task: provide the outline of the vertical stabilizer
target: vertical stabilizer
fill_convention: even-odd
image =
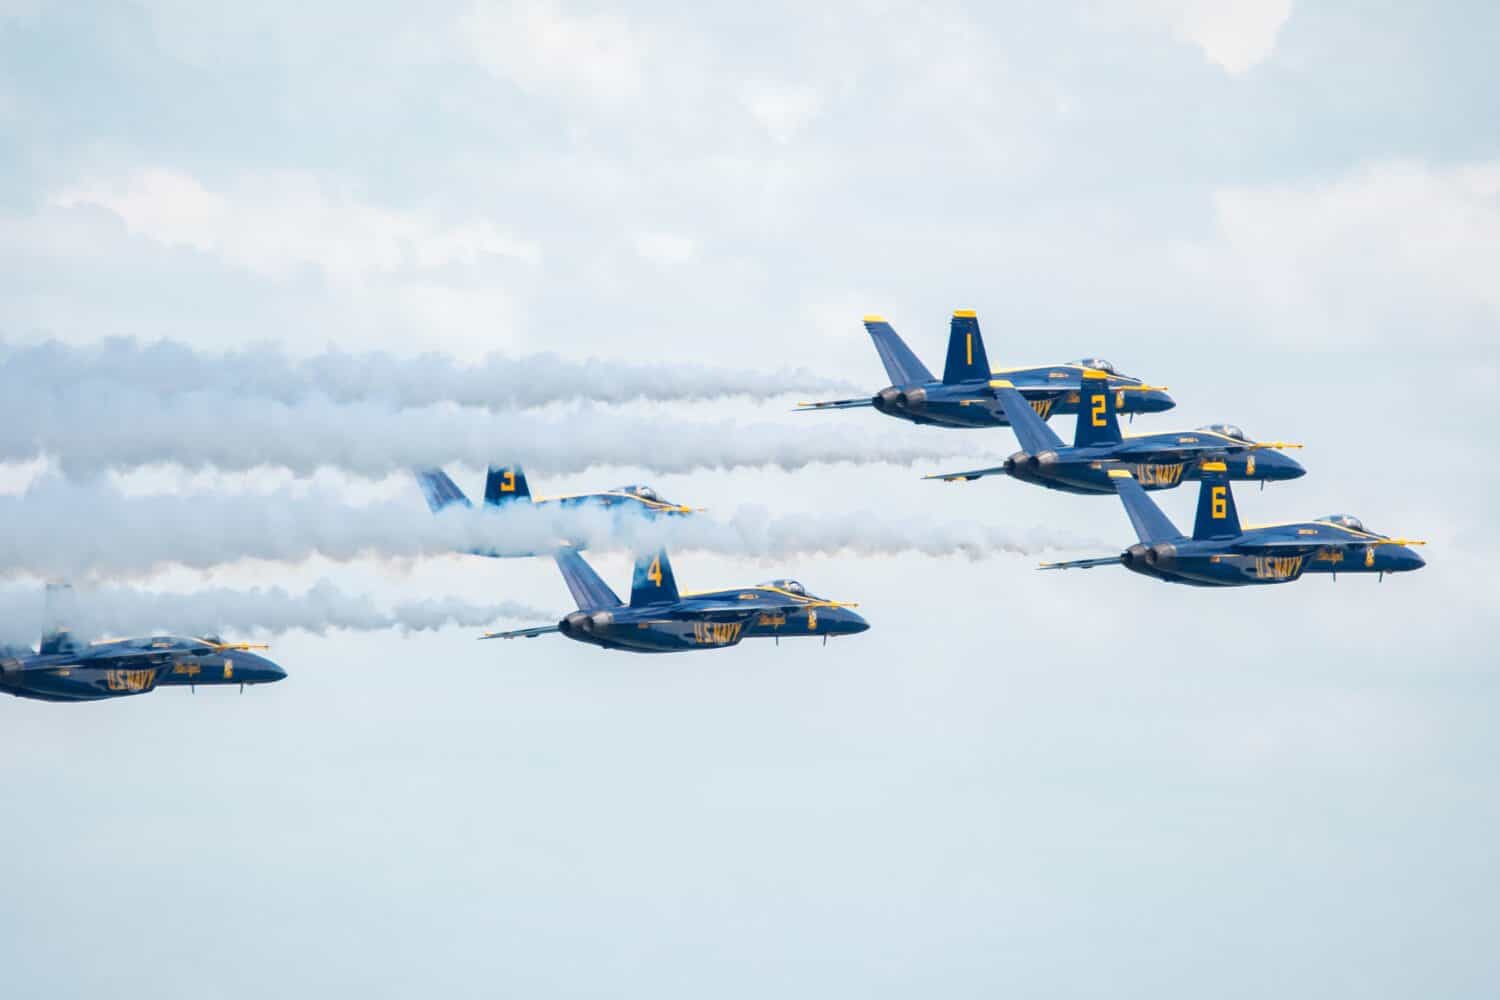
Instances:
[[[1119,404],[1118,391],[1112,392],[1109,387],[1107,373],[1096,369],[1085,369],[1083,373],[1075,435],[1074,446],[1079,448],[1104,444],[1118,444],[1123,440],[1117,418]]]
[[[634,568],[630,605],[634,607],[653,604],[674,603],[679,599],[675,578],[665,549],[638,558]]]
[[[530,502],[531,498],[528,485],[522,468],[518,465],[496,467],[491,465],[487,474],[484,500],[485,506],[497,506],[518,500]]]
[[[65,582],[48,582],[45,589],[43,616],[43,628],[39,651],[41,655],[70,653],[77,650],[79,644],[72,631],[77,624],[78,609],[76,596],[70,584]]]
[[[1220,459],[1205,459],[1201,464],[1200,488],[1193,535],[1194,540],[1222,540],[1239,536],[1242,532],[1232,491],[1227,472],[1227,463]]]
[[[892,385],[902,386],[935,381],[934,377],[883,317],[875,315],[864,316],[864,324],[878,352]]]
[[[973,310],[958,310],[953,313],[950,326],[950,336],[943,378],[945,384],[975,381],[988,381],[991,374],[976,315]]]

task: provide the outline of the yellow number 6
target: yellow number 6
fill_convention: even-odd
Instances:
[[[1222,486],[1214,486],[1211,490],[1211,518],[1216,519],[1225,519],[1227,515],[1226,487]]]

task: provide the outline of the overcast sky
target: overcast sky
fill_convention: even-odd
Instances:
[[[630,657],[565,641],[475,643],[477,629],[276,635],[271,653],[290,678],[244,694],[174,691],[91,705],[0,702],[1,979],[6,997],[647,996],[1492,997],[1500,990],[1495,621],[1495,397],[1500,385],[1500,93],[1493,70],[1500,16],[1489,4],[1360,5],[1279,0],[1137,0],[1041,4],[731,4],[623,9],[565,3],[0,3],[0,340],[168,338],[211,353],[267,342],[298,356],[333,348],[478,359],[491,352],[818,373],[874,392],[887,381],[858,319],[880,311],[936,369],[953,308],[977,309],[994,365],[1104,356],[1179,400],[1135,430],[1237,421],[1253,436],[1305,442],[1306,478],[1237,495],[1247,522],[1354,512],[1376,531],[1430,540],[1422,573],[1221,592],[1173,588],[1115,569],[1038,575],[1035,556],[747,559],[687,552],[674,559],[680,585],[695,590],[793,574],[821,595],[860,601],[873,630],[823,647],[807,640],[678,657]],[[602,469],[531,468],[540,493],[648,480],[672,499],[723,511],[967,520],[1100,543],[1076,554],[1108,555],[1134,538],[1113,498],[1059,496],[1001,479],[953,486],[918,480],[937,468],[876,463],[660,474],[644,446]],[[568,595],[550,562],[453,557],[340,563],[247,561],[156,575],[156,589],[332,584],[385,605],[437,596],[565,609]],[[873,412],[790,414],[790,398],[594,409],[577,434],[608,420],[734,421],[882,442],[898,427]],[[106,478],[123,491],[248,494],[297,484],[289,473],[157,469]],[[1016,447],[1010,431],[920,430],[973,443],[944,469],[996,463]],[[407,479],[318,474],[351,502],[419,497]],[[45,487],[44,464],[0,464],[5,492]],[[1179,526],[1190,524],[1194,491],[1156,494]],[[628,586],[628,556],[595,558],[615,590]],[[451,470],[473,494],[482,471]]]

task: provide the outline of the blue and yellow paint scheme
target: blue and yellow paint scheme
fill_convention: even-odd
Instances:
[[[853,608],[858,605],[813,597],[798,581],[785,579],[739,588],[705,592],[679,592],[667,554],[663,549],[637,559],[634,569],[630,603],[623,603],[576,550],[564,547],[553,555],[578,608],[556,624],[503,632],[487,633],[480,638],[530,638],[553,633],[608,649],[645,653],[664,653],[729,647],[749,638],[820,636],[825,639],[865,632],[870,626]]]
[[[1201,463],[1200,488],[1193,535],[1182,535],[1127,469],[1116,469],[1109,473],[1139,540],[1118,556],[1043,564],[1042,569],[1091,568],[1117,564],[1155,579],[1194,586],[1217,587],[1289,583],[1309,573],[1375,573],[1381,580],[1386,573],[1414,571],[1426,564],[1413,548],[1426,542],[1385,536],[1367,530],[1359,519],[1350,515],[1332,515],[1307,521],[1241,526],[1225,461],[1210,458]]]
[[[634,514],[650,519],[699,513],[705,509],[676,504],[663,499],[652,487],[642,484],[633,484],[602,491],[539,497],[532,496],[524,470],[519,465],[491,466],[487,471],[483,504],[486,510],[501,510],[514,503],[523,503],[538,507],[591,508],[625,514]],[[423,468],[412,470],[431,511],[436,514],[455,507],[472,508],[472,502],[441,468]],[[470,549],[467,553],[493,558],[523,557],[539,555],[544,553]],[[559,542],[577,548],[584,548],[583,539],[563,539]]]
[[[593,506],[605,509],[630,510],[648,517],[680,515],[698,512],[702,509],[672,503],[661,498],[652,487],[641,484],[633,484],[596,492],[565,494],[548,497],[532,496],[523,470],[519,465],[491,466],[487,472],[483,503],[487,507],[500,507],[513,502],[531,503],[537,506]],[[430,508],[435,513],[455,506],[472,507],[471,501],[440,467],[412,470]]]
[[[1066,446],[1008,379],[991,382],[1022,449],[1008,457],[1003,465],[923,477],[951,482],[970,481],[999,474],[1054,490],[1078,494],[1114,494],[1115,488],[1111,474],[1122,469],[1129,471],[1145,491],[1168,489],[1197,478],[1205,454],[1223,458],[1231,480],[1268,482],[1294,479],[1306,474],[1302,466],[1280,450],[1302,446],[1282,441],[1251,441],[1236,424],[1215,424],[1193,430],[1142,435],[1123,435],[1117,417],[1121,404],[1133,391],[1149,391],[1151,387],[1134,386],[1111,389],[1105,371],[1084,369],[1073,446]]]
[[[164,686],[247,685],[270,683],[284,679],[287,673],[278,665],[253,651],[268,648],[261,644],[227,643],[215,637],[152,636],[81,643],[66,629],[56,628],[45,633],[37,650],[0,647],[0,691],[22,698],[59,702],[92,701],[143,694]]]
[[[1053,415],[1078,413],[1083,372],[1091,370],[1105,372],[1110,390],[1133,389],[1121,402],[1120,410],[1128,414],[1160,412],[1176,405],[1165,389],[1147,386],[1140,380],[1117,372],[1109,362],[1097,358],[1050,365],[991,369],[974,310],[956,310],[951,318],[949,342],[943,378],[936,379],[881,315],[865,316],[864,324],[893,384],[869,397],[798,403],[798,411],[871,407],[884,414],[918,424],[960,428],[1009,426],[1011,420],[991,384],[998,379],[1010,383],[1044,422]]]

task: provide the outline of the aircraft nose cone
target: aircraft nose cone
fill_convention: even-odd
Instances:
[[[249,684],[271,683],[285,679],[287,675],[286,671],[276,663],[264,657],[249,652],[237,651],[225,657],[225,663],[231,666],[232,675],[226,673],[226,679]]]
[[[1295,459],[1288,455],[1278,453],[1275,467],[1276,471],[1276,478],[1282,480],[1288,480],[1300,478],[1306,474],[1306,469]]]
[[[1150,413],[1163,412],[1175,407],[1175,400],[1165,391],[1158,389],[1153,389],[1142,394],[1143,398],[1140,402],[1142,411]]]
[[[852,635],[868,631],[870,627],[868,621],[852,609],[841,608],[836,611],[837,616],[833,621],[835,634]]]
[[[1426,565],[1425,560],[1420,554],[1410,548],[1402,547],[1398,554],[1399,564],[1399,569],[1403,571],[1410,571],[1422,568]]]

